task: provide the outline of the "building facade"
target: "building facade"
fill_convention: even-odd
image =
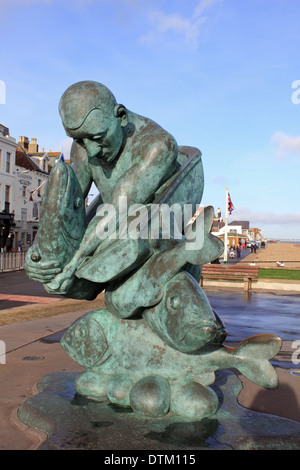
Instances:
[[[0,250],[3,251],[7,246],[12,244],[13,239],[12,234],[12,230],[14,222],[14,204],[15,182],[14,169],[15,171],[15,158],[17,145],[15,139],[9,135],[9,129],[0,123]]]
[[[33,242],[37,232],[39,224],[41,208],[41,201],[44,188],[49,176],[47,156],[41,160],[39,165],[28,156],[25,151],[18,147],[16,151],[15,170],[15,183],[14,206],[15,215],[14,238],[14,248],[20,250],[26,250]]]
[[[27,137],[20,137],[18,144],[15,139],[9,135],[9,129],[0,124],[0,251],[26,251],[33,242],[38,229],[41,207],[41,201],[44,188],[49,176],[49,159],[46,152],[35,152],[36,139],[33,139],[31,148]],[[37,158],[30,158],[34,154]]]

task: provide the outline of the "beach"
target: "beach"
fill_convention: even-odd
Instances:
[[[256,253],[251,253],[240,261],[239,263],[244,264],[255,263],[258,267],[263,268],[277,268],[276,262],[284,262],[284,269],[295,269],[300,270],[300,244],[283,242],[279,242],[277,243],[268,243],[265,248],[261,248],[257,249]],[[283,268],[278,267],[279,270]]]

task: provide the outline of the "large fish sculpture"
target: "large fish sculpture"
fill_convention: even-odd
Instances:
[[[41,220],[33,248],[30,252],[31,261],[39,262],[45,260],[59,262],[62,268],[70,261],[81,242],[86,229],[85,216],[85,206],[84,199],[79,182],[71,166],[63,162],[57,162],[52,170],[44,192],[42,198],[42,209]]]
[[[227,336],[225,326],[212,308],[208,299],[203,290],[191,275],[186,272],[180,272],[164,285],[162,299],[153,307],[143,310],[143,317],[149,325],[159,336],[163,341],[171,347],[179,351],[186,353],[192,353],[198,351],[209,343],[217,344],[221,344]]]
[[[59,293],[51,290],[51,282],[53,278],[53,273],[59,274],[72,258],[79,247],[86,230],[86,214],[84,198],[79,182],[71,166],[63,162],[57,162],[51,172],[42,197],[42,213],[38,231],[34,243],[27,252],[25,266],[28,276],[33,280],[42,282],[46,290],[51,293]],[[66,295],[67,297],[93,300],[101,290],[97,284],[82,278],[76,282]],[[44,266],[47,266],[47,274],[43,273]]]
[[[254,383],[267,388],[275,388],[278,384],[277,375],[269,360],[277,354],[281,346],[281,339],[274,335],[259,335],[250,337],[233,349],[222,345],[225,335],[224,326],[209,307],[201,308],[195,304],[196,290],[187,273],[180,273],[177,278],[172,280],[166,285],[163,301],[145,313],[146,319],[121,319],[110,313],[107,308],[90,312],[74,323],[62,337],[61,343],[66,352],[79,364],[87,370],[77,377],[74,384],[77,393],[96,400],[107,397],[112,404],[124,407],[130,407],[139,415],[151,417],[162,417],[169,413],[187,418],[200,419],[214,414],[218,407],[218,398],[210,386],[215,380],[215,371],[219,369],[236,368],[246,377]],[[185,290],[185,294],[180,296],[176,289],[176,282],[181,282]],[[206,303],[205,295],[199,291],[202,302]]]

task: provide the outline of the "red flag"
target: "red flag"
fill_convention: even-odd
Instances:
[[[45,182],[44,180],[36,189],[30,192],[29,201],[34,201],[33,196],[34,193],[36,192],[42,187]]]
[[[231,198],[229,192],[228,195],[228,211],[230,215],[235,208],[233,204],[232,203]]]

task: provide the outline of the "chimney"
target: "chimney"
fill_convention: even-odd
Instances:
[[[31,142],[29,145],[29,153],[38,153],[39,150],[38,149],[39,147],[37,143],[37,139],[32,137]]]
[[[9,137],[9,129],[5,126],[1,124],[0,125],[0,130],[1,134],[5,137]]]
[[[29,141],[28,137],[22,136],[21,137],[20,135],[18,144],[24,148],[24,149],[28,151]]]

